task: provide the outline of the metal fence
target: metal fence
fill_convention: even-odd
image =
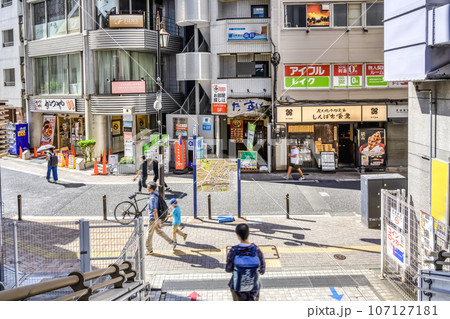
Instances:
[[[3,262],[0,266],[3,274],[3,283],[6,289],[28,285],[66,276],[73,271],[85,272],[108,267],[111,263],[120,264],[127,260],[132,262],[140,280],[145,280],[142,266],[144,258],[143,247],[142,243],[144,239],[143,220],[140,219],[129,225],[121,225],[111,221],[89,221],[85,220],[60,222],[38,221],[17,221],[3,219],[1,235],[3,244]],[[62,295],[73,291],[69,289],[53,292],[53,298],[56,293]]]
[[[450,232],[446,226],[440,233],[433,231],[437,228],[442,227],[441,223],[435,220],[429,215],[412,206],[407,202],[404,190],[391,191],[387,190],[382,190],[381,199],[381,236],[382,250],[381,261],[382,265],[381,272],[383,277],[390,281],[405,298],[411,300],[417,300],[417,276],[420,270],[432,270],[434,267],[432,263],[433,259],[427,255],[434,250],[447,250]],[[443,270],[450,271],[447,266]]]

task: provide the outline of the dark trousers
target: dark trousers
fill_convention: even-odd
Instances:
[[[159,177],[159,174],[158,169],[153,169],[154,175],[153,182],[156,183]],[[167,188],[169,187],[167,185],[164,181],[164,187]]]
[[[147,188],[146,182],[147,178],[147,176],[143,176],[141,175],[138,182],[138,191],[141,192],[142,188]]]
[[[47,180],[50,180],[51,172],[53,175],[53,180],[56,182],[58,180],[57,171],[57,166],[53,166],[53,167],[49,165],[47,167],[47,177],[46,175]]]
[[[241,296],[234,290],[230,288],[230,290],[232,295],[233,301],[248,301],[250,300],[246,299]],[[259,298],[260,296],[258,292],[258,296],[254,297],[254,301],[259,301]]]

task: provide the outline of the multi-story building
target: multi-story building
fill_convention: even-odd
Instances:
[[[450,5],[448,0],[412,0],[407,3],[391,0],[385,0],[385,45],[384,52],[386,68],[386,79],[394,81],[409,81],[408,100],[409,104],[408,159],[408,193],[409,201],[414,207],[433,216],[440,230],[442,225],[450,225],[450,145],[449,141],[450,131],[450,36],[449,32],[450,18]]]
[[[329,152],[328,165],[342,167],[407,166],[407,146],[405,142],[407,135],[407,83],[395,82],[388,82],[384,79],[383,32],[383,1],[338,1],[285,0],[271,2],[271,37],[280,59],[277,73],[273,77],[276,89],[275,132],[275,169],[285,169],[288,163],[289,145],[295,144],[299,146],[303,167],[322,167],[322,152]]]
[[[161,16],[165,23],[165,29],[171,34],[167,48],[161,48],[162,88],[163,116],[180,108],[184,100],[184,93],[177,83],[175,73],[175,54],[181,52],[183,45],[183,29],[175,25],[175,0],[164,1],[158,0],[47,0],[43,1],[24,1],[26,85],[27,118],[31,129],[31,146],[39,146],[42,140],[52,139],[57,148],[70,147],[83,139],[96,139],[95,156],[108,149],[115,153],[124,151],[123,108],[135,107],[136,133],[156,127],[156,112],[153,108],[157,90],[156,79],[158,37],[156,16]]]
[[[220,0],[204,1],[177,0],[177,25],[188,26],[186,32],[191,29],[192,41],[177,58],[177,80],[192,81],[193,95],[197,86],[197,98],[192,98],[192,105],[196,104],[196,114],[211,114],[215,117],[199,118],[200,134],[208,137],[214,145],[217,156],[238,157],[240,150],[247,150],[248,123],[256,125],[253,150],[258,152],[258,161],[260,166],[267,165],[267,125],[270,117],[262,111],[270,107],[272,93],[270,59],[272,48],[269,35],[270,25],[270,0],[247,0],[225,1]],[[208,102],[201,104],[203,95],[208,96],[202,100]],[[211,130],[205,133],[204,128]]]
[[[23,66],[24,62],[23,39],[23,31],[22,2],[15,0],[0,0],[0,37],[1,41],[0,46],[0,100],[6,101],[8,108],[8,115],[9,120],[14,122],[23,121],[22,105],[22,92],[25,82]]]

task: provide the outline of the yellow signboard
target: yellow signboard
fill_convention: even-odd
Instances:
[[[386,105],[363,105],[362,114],[362,119],[364,122],[369,121],[367,122],[371,121],[380,122],[387,121],[387,112]]]
[[[302,116],[303,122],[357,122],[361,121],[361,106],[306,106],[302,108]]]
[[[432,216],[437,220],[443,222],[448,225],[449,211],[449,193],[450,171],[450,163],[436,159],[432,159],[432,200],[431,198],[432,205]]]
[[[143,15],[133,14],[121,14],[119,15],[109,15],[109,27],[112,28],[143,28],[144,26],[144,17]]]
[[[277,122],[282,123],[298,123],[302,122],[302,120],[301,107],[282,107],[278,106],[277,109]]]

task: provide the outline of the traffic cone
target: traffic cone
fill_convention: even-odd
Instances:
[[[45,156],[45,154],[46,153],[42,152],[41,151],[40,156]]]
[[[21,146],[20,149],[19,157],[22,159],[23,151]]]
[[[97,160],[94,160],[94,173],[91,175],[99,175],[98,167],[97,164]]]
[[[38,158],[38,156],[36,146],[34,146],[34,156],[32,157],[37,158]]]
[[[104,150],[103,154],[102,163],[105,164],[107,163],[106,155],[106,151]]]
[[[104,161],[102,168],[102,175],[107,175],[108,173],[106,165],[106,164]]]
[[[75,158],[76,156],[76,154],[74,145],[72,145],[72,154]]]
[[[111,149],[109,149],[109,155],[111,155]]]

